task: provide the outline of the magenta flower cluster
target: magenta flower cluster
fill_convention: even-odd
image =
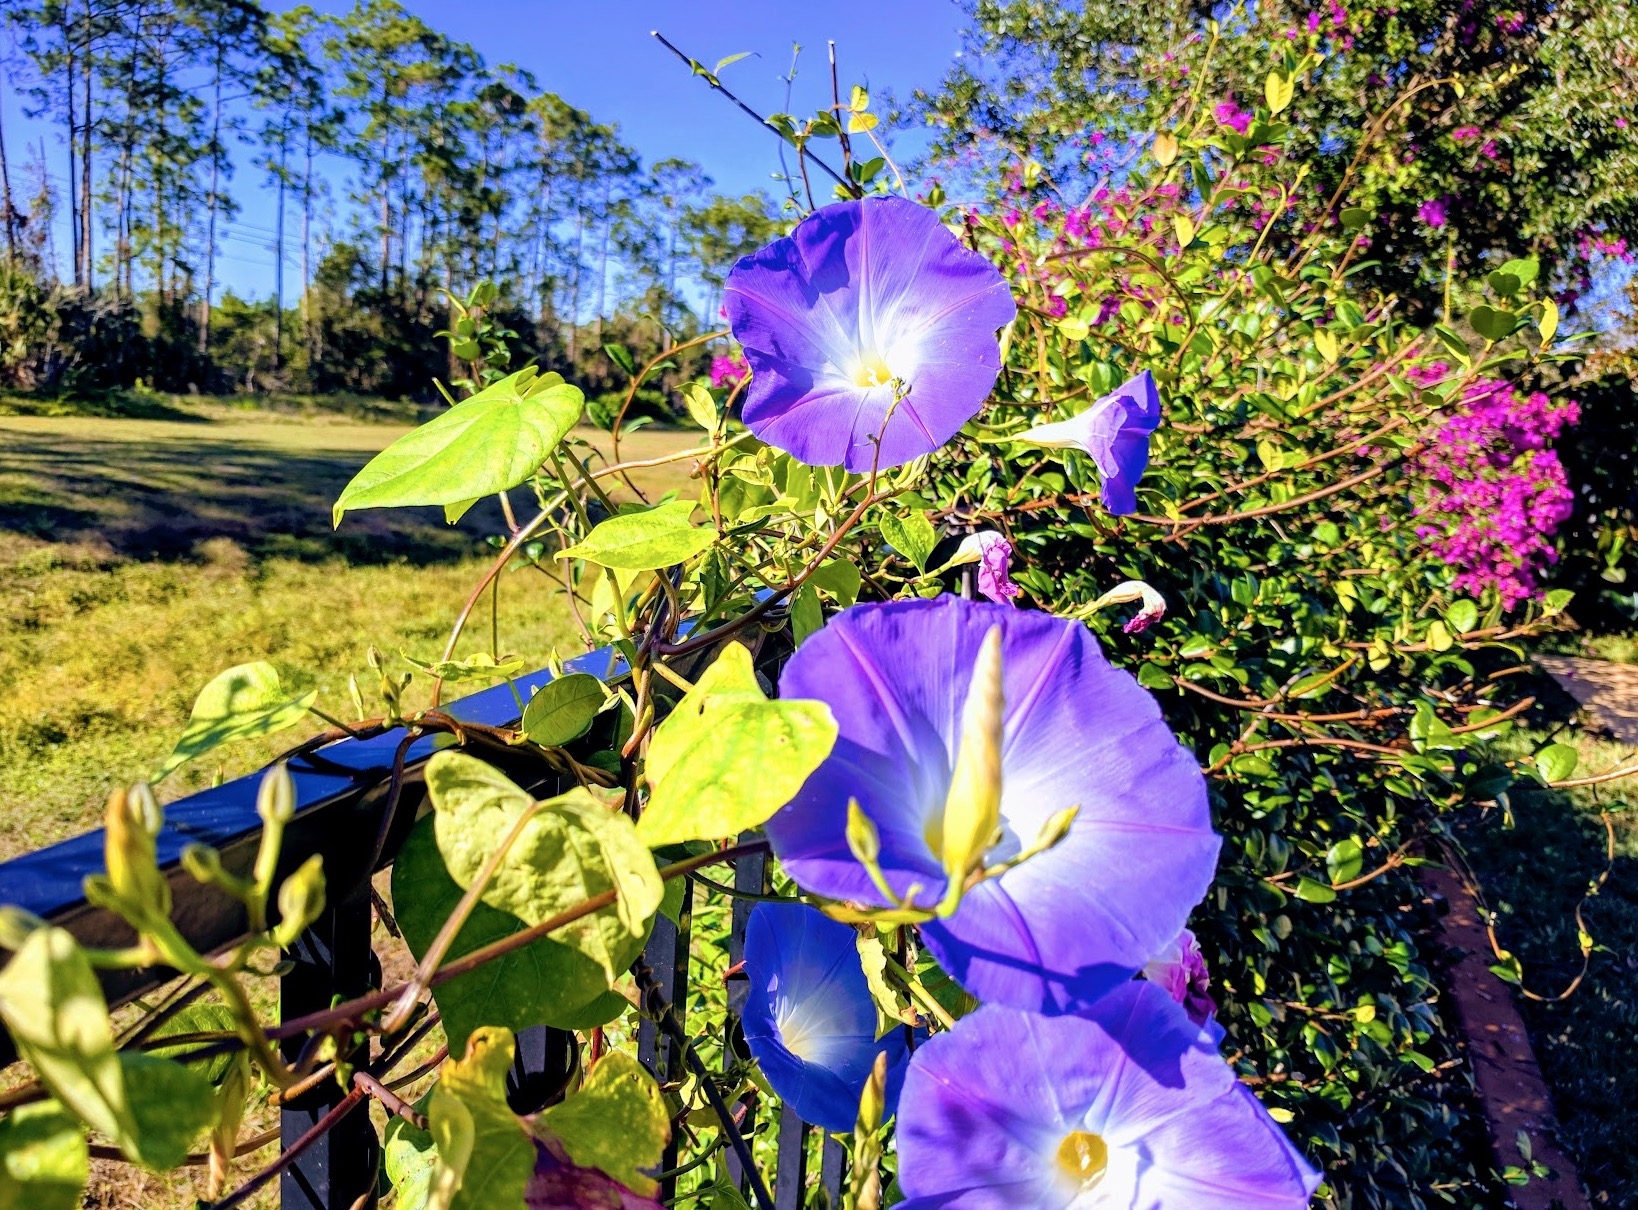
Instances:
[[[1561,462],[1549,444],[1580,418],[1576,402],[1553,403],[1543,392],[1523,394],[1503,380],[1478,380],[1464,391],[1459,411],[1435,430],[1416,462],[1425,492],[1416,506],[1417,532],[1447,564],[1459,569],[1453,586],[1476,597],[1492,589],[1509,610],[1537,593],[1539,570],[1557,559],[1550,538],[1571,513],[1574,499]]]
[[[748,369],[742,357],[733,354],[715,356],[712,361],[710,371],[710,383],[713,389],[736,386],[743,381],[748,373]]]

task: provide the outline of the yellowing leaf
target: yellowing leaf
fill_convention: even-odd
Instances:
[[[553,936],[596,962],[612,982],[641,951],[649,922],[662,902],[663,886],[654,861],[629,818],[580,788],[538,804],[497,770],[470,756],[447,750],[434,754],[426,768],[426,782],[435,810],[435,837],[450,875],[462,888],[470,888],[490,856],[527,816],[483,892],[482,901],[533,926],[610,890],[617,892],[615,904],[562,926]]]
[[[716,541],[716,532],[708,527],[694,527],[689,520],[697,506],[694,501],[682,500],[661,504],[651,509],[614,516],[598,524],[582,542],[558,552],[557,558],[577,558],[613,569],[632,571],[655,570],[683,562],[709,548]]]
[[[338,525],[346,511],[363,508],[429,505],[461,506],[526,482],[579,419],[584,394],[555,374],[541,375],[531,366],[489,386],[399,439],[371,460],[344,489],[333,508],[333,522]]]
[[[483,1027],[469,1037],[465,1058],[445,1062],[427,1107],[428,1125],[438,1153],[425,1210],[498,1210],[524,1206],[524,1193],[535,1167],[535,1144],[505,1101],[505,1078],[515,1053],[515,1039],[509,1030]]]
[[[790,800],[833,748],[838,730],[827,705],[811,701],[769,701],[759,688],[748,650],[738,644],[729,644],[662,724],[651,741],[645,772],[653,788],[636,833],[650,848],[689,840],[727,838],[763,823]]]
[[[1551,344],[1558,328],[1560,318],[1559,309],[1555,301],[1550,297],[1542,299],[1541,312],[1538,322],[1542,350],[1545,351]]]
[[[641,1170],[657,1168],[670,1135],[669,1117],[659,1088],[650,1074],[631,1056],[618,1050],[608,1052],[591,1070],[582,1088],[563,1102],[541,1112],[540,1123],[561,1141],[571,1160],[578,1166],[598,1169],[640,1195],[651,1196],[659,1189],[656,1181]]]
[[[1293,98],[1294,84],[1292,77],[1281,71],[1276,70],[1270,72],[1265,81],[1265,98],[1271,114],[1278,114],[1288,106]]]
[[[871,113],[855,113],[849,116],[847,127],[849,133],[865,133],[874,129],[878,124],[878,119],[876,115]]]
[[[715,399],[703,384],[696,382],[690,382],[683,387],[684,406],[692,420],[707,432],[715,430],[719,421],[719,412]]]
[[[155,779],[161,779],[179,767],[218,746],[231,741],[275,733],[300,723],[316,700],[317,689],[295,698],[286,698],[276,668],[262,661],[232,667],[209,682],[196,699],[189,721],[180,740],[160,768]]]
[[[1327,363],[1333,363],[1337,361],[1339,353],[1339,345],[1336,336],[1327,329],[1322,328],[1315,330],[1314,337],[1316,349]]]
[[[508,659],[499,663],[490,654],[481,652],[461,661],[447,660],[421,661],[401,651],[400,655],[407,662],[428,675],[450,682],[484,682],[513,677],[523,670],[526,661],[520,659]]]
[[[1157,163],[1162,167],[1166,167],[1173,163],[1177,157],[1179,149],[1178,139],[1169,132],[1162,132],[1156,135],[1152,147],[1152,154]]]
[[[1188,214],[1180,213],[1173,218],[1174,233],[1178,242],[1180,250],[1187,248],[1194,238],[1196,228],[1193,219]]]

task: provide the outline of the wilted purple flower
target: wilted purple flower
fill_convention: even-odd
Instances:
[[[1443,228],[1448,220],[1449,198],[1441,197],[1422,202],[1419,206],[1417,212],[1419,219],[1428,226],[1435,229]]]
[[[1191,1021],[1204,1028],[1218,1008],[1210,993],[1210,975],[1204,958],[1193,932],[1185,928],[1168,947],[1145,966],[1142,973],[1144,978],[1162,988],[1173,1000],[1184,1008]]]
[[[989,600],[1004,604],[1021,595],[1022,589],[1010,579],[1010,563],[1014,548],[1002,534],[992,530],[983,530],[969,535],[963,539],[947,565],[954,566],[975,562],[979,564],[977,582],[979,591]]]
[[[654,1198],[636,1193],[598,1169],[581,1167],[574,1163],[560,1142],[537,1135],[534,1139],[536,1158],[534,1170],[525,1188],[523,1202],[524,1210],[584,1210],[588,1207],[596,1207],[600,1210],[663,1210],[661,1203]]]
[[[1014,439],[1047,448],[1077,448],[1092,457],[1101,478],[1101,499],[1108,511],[1120,516],[1136,510],[1135,487],[1148,465],[1150,435],[1157,429],[1160,418],[1160,403],[1157,386],[1147,369],[1069,420],[1037,426]]]
[[[1060,842],[968,890],[952,914],[920,925],[923,940],[946,971],[978,998],[1045,1012],[1077,1011],[1125,981],[1172,941],[1211,882],[1220,841],[1212,831],[1204,780],[1193,757],[1177,743],[1153,699],[1128,673],[1110,667],[1085,625],[1039,612],[947,597],[856,606],[839,614],[800,647],[782,674],[781,694],[829,703],[841,733],[831,755],[766,829],[785,870],[805,889],[838,900],[884,906],[888,902],[850,850],[845,831],[851,799],[879,832],[879,863],[886,882],[899,899],[919,885],[918,904],[939,904],[947,885],[941,837],[975,664],[991,628],[1000,630],[999,841],[980,856],[988,868],[1021,854],[1065,808],[1080,808]]]
[[[962,245],[932,210],[901,198],[887,197],[842,202],[821,208],[800,223],[790,235],[739,261],[728,274],[724,296],[730,325],[754,372],[742,416],[754,435],[810,465],[842,465],[852,473],[892,467],[940,448],[976,413],[1000,372],[998,332],[1017,312],[1004,278],[985,258]]]
[[[1138,981],[1117,989],[1084,1015],[1045,1017],[988,1004],[917,1049],[906,1078],[897,1141],[903,1210],[1130,1210],[1304,1210],[1321,1179],[1218,1054],[1213,1040],[1156,986]]]
[[[898,1095],[907,1049],[902,1028],[876,1040],[877,1013],[856,950],[854,931],[805,904],[761,904],[753,910],[745,938],[745,970],[751,984],[742,1017],[745,1040],[773,1089],[805,1120],[835,1131],[853,1129],[860,1098],[878,1053],[889,1053],[886,1113],[891,1113]]]

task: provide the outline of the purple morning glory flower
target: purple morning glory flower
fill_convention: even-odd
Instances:
[[[1004,278],[985,258],[962,245],[931,209],[897,197],[840,202],[815,211],[784,238],[737,262],[725,285],[726,316],[753,372],[742,415],[755,436],[811,465],[841,465],[852,473],[893,467],[938,449],[977,413],[1000,371],[998,332],[1017,312]]]
[[[751,989],[741,1019],[747,1044],[773,1089],[805,1120],[835,1132],[854,1128],[860,1097],[879,1052],[889,1054],[886,1112],[890,1114],[898,1096],[907,1049],[902,1028],[876,1040],[877,1013],[857,953],[854,930],[805,904],[761,904],[754,909],[747,927],[744,962]]]
[[[1037,426],[1019,435],[1016,440],[1048,448],[1076,448],[1092,457],[1101,478],[1101,499],[1108,511],[1119,516],[1136,511],[1135,487],[1149,464],[1149,437],[1157,429],[1160,418],[1160,401],[1156,384],[1150,372],[1144,371],[1069,420]]]
[[[999,841],[981,855],[987,867],[1021,854],[1066,807],[1080,809],[1058,844],[967,890],[952,914],[920,925],[922,938],[946,972],[978,998],[1043,1012],[1076,1012],[1126,980],[1172,941],[1211,882],[1220,841],[1212,831],[1205,783],[1195,759],[1174,739],[1151,695],[1107,662],[1084,625],[1038,612],[949,597],[856,606],[839,614],[798,649],[781,676],[781,694],[829,703],[841,731],[832,755],[766,827],[775,851],[792,877],[808,891],[835,899],[885,907],[888,901],[850,850],[845,831],[850,799],[879,832],[879,864],[889,888],[901,899],[915,886],[918,905],[941,903],[948,885],[940,845],[970,680],[988,631],[999,630],[1002,709],[999,727]]]
[[[905,1081],[897,1139],[903,1210],[1060,1210],[1304,1210],[1321,1179],[1218,1054],[1211,1038],[1156,986],[1136,981],[1110,994],[1086,1015],[1046,1017],[992,1005],[982,1007],[917,1050]]]

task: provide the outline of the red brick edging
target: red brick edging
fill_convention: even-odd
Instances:
[[[1440,923],[1440,940],[1459,960],[1452,966],[1449,980],[1457,1024],[1468,1038],[1470,1059],[1498,1168],[1523,1164],[1516,1142],[1521,1131],[1529,1138],[1533,1159],[1553,1170],[1551,1175],[1510,1190],[1517,1210],[1591,1210],[1574,1164],[1557,1142],[1557,1125],[1550,1096],[1510,989],[1488,969],[1493,953],[1472,898],[1455,874],[1445,868],[1429,866],[1419,871],[1424,888],[1448,901],[1449,910]]]

